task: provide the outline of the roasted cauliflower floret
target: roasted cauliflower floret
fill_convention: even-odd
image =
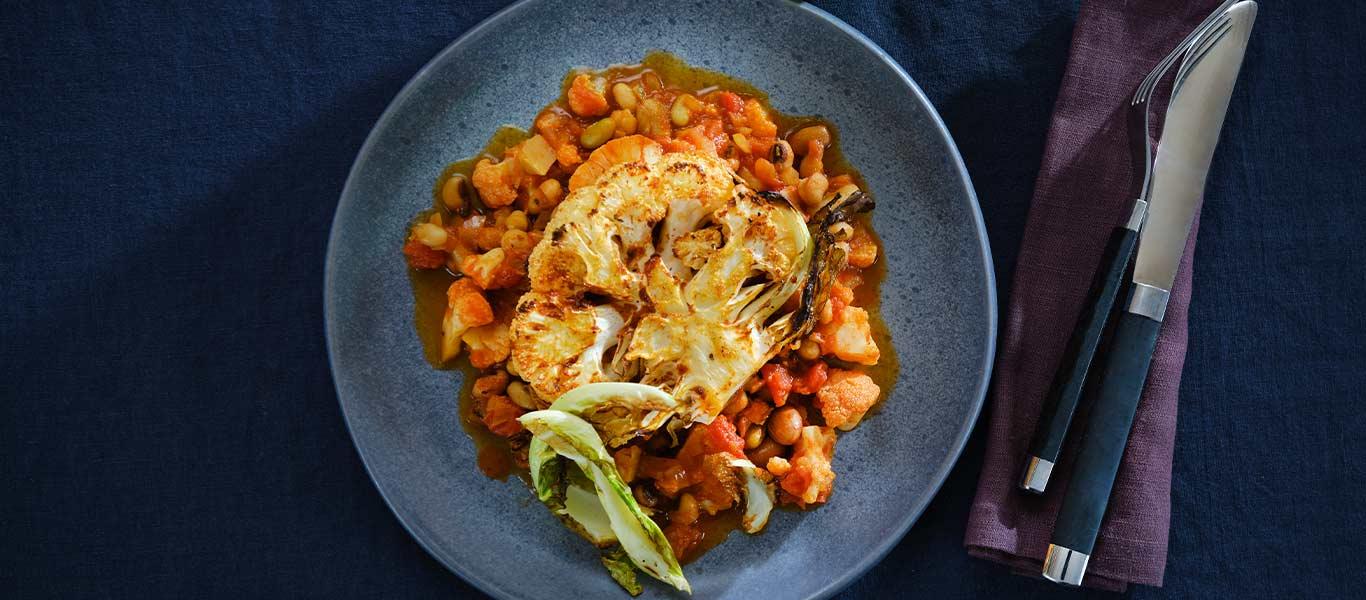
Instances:
[[[506,322],[496,322],[469,329],[461,336],[461,340],[469,347],[471,365],[477,368],[484,369],[508,359],[510,351],[510,342],[509,327]]]
[[[834,369],[825,384],[818,390],[816,402],[827,425],[844,430],[851,429],[859,423],[867,412],[877,401],[881,392],[880,387],[867,375],[862,372]]]
[[[553,399],[579,386],[589,383],[612,380],[612,373],[605,371],[604,358],[608,349],[616,344],[624,323],[620,314],[610,306],[596,306],[561,295],[530,292],[518,302],[517,312],[512,324],[512,360],[519,374],[543,397]]]
[[[492,308],[477,285],[467,277],[457,280],[450,285],[447,292],[447,304],[442,323],[442,361],[450,360],[458,355],[461,345],[461,340],[468,330],[490,324],[494,319]]]
[[[695,231],[682,235],[676,242],[674,251],[682,263],[692,270],[701,269],[712,253],[721,246],[722,238],[720,230],[716,228],[708,228]]]
[[[835,474],[831,466],[836,439],[836,435],[832,429],[814,426],[807,426],[802,428],[800,436],[794,447],[794,452],[789,462],[790,466],[780,481],[781,488],[789,494],[798,505],[804,507],[813,504],[826,502],[833,488]]]
[[[872,336],[869,316],[863,308],[846,305],[834,310],[832,319],[829,323],[823,324],[817,330],[821,340],[822,353],[833,355],[842,360],[854,363],[868,365],[876,364],[880,357],[880,351]]]
[[[479,194],[482,201],[491,207],[500,207],[509,205],[517,199],[517,183],[522,174],[517,160],[512,157],[505,157],[502,161],[495,163],[487,159],[481,160],[477,163],[473,173],[472,182]]]

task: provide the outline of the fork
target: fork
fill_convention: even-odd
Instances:
[[[1185,56],[1174,87],[1181,85],[1189,68],[1193,48],[1197,58],[1209,49],[1221,34],[1207,35],[1211,30],[1227,31],[1230,22],[1225,12],[1236,0],[1225,0],[1150,71],[1137,87],[1128,104],[1128,130],[1132,160],[1131,195],[1135,202],[1125,226],[1114,228],[1088,293],[1088,301],[1079,317],[1043,405],[1030,446],[1019,485],[1022,490],[1036,494],[1044,492],[1066,437],[1074,413],[1079,403],[1085,381],[1113,306],[1120,292],[1128,265],[1137,244],[1138,232],[1144,221],[1153,164],[1152,148],[1155,142],[1150,133],[1151,101],[1161,81],[1181,57]]]

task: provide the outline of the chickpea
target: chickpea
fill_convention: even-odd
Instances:
[[[619,107],[628,110],[634,109],[638,100],[629,86],[624,83],[618,82],[612,86],[611,91],[614,99]]]
[[[723,409],[722,413],[729,417],[734,415],[745,409],[749,405],[749,400],[747,395],[743,390],[738,392],[731,398]]]
[[[823,161],[824,151],[824,146],[818,141],[814,141],[809,144],[809,149],[806,155],[801,162],[799,172],[802,177],[809,177],[816,173],[824,173],[824,167]]]
[[[648,509],[652,509],[657,507],[660,501],[660,497],[654,489],[653,485],[648,483],[637,485],[632,488],[632,493],[637,502]]]
[[[673,125],[680,127],[685,126],[689,123],[691,116],[691,111],[688,105],[688,101],[692,96],[685,94],[677,97],[670,108],[670,118]]]
[[[526,385],[519,381],[513,381],[507,385],[507,394],[514,403],[520,407],[529,410],[536,410],[537,408],[533,399]]]
[[[699,515],[697,502],[693,495],[685,492],[680,496],[678,506],[674,514],[674,519],[685,523],[693,523],[698,519]]]
[[[788,140],[793,148],[797,149],[798,151],[805,152],[809,146],[809,142],[813,140],[819,141],[823,147],[828,147],[831,141],[831,136],[828,128],[822,125],[814,125],[805,127],[790,135]]]
[[[794,159],[793,148],[787,141],[779,140],[772,145],[771,154],[771,162],[778,166],[791,167]]]
[[[474,241],[476,246],[482,250],[489,250],[501,247],[503,234],[503,231],[496,227],[484,226],[477,229],[475,233]]]
[[[820,206],[824,198],[826,192],[829,186],[827,177],[822,173],[817,172],[802,180],[798,188],[798,192],[801,199],[808,207],[815,208]]]
[[[526,231],[529,225],[526,213],[520,210],[515,210],[508,215],[505,222],[505,226],[510,230]]]
[[[549,203],[553,205],[558,203],[561,197],[563,190],[561,183],[555,179],[547,179],[540,184],[539,189]]]
[[[531,240],[529,234],[523,231],[514,229],[509,229],[504,232],[500,241],[499,247],[509,254],[522,257],[529,256],[534,244]]]
[[[759,446],[748,453],[748,456],[753,463],[757,465],[766,465],[771,458],[782,455],[787,449],[786,447],[769,438],[764,440]]]
[[[750,154],[752,152],[752,148],[747,137],[741,133],[732,134],[732,139],[737,149],[746,154]]]
[[[413,230],[414,238],[424,245],[434,249],[443,249],[448,239],[448,233],[443,227],[430,223],[419,223]]]
[[[745,448],[751,450],[758,448],[764,440],[764,427],[760,425],[751,425],[744,438],[745,444]]]
[[[587,149],[593,149],[598,147],[610,140],[617,128],[617,125],[611,117],[607,117],[596,122],[584,129],[580,137],[580,142],[583,147]]]
[[[468,183],[466,179],[463,175],[454,175],[446,180],[442,187],[441,194],[441,198],[443,203],[449,210],[458,212],[464,208],[465,200],[466,187]]]
[[[619,137],[629,135],[636,133],[637,127],[637,120],[635,115],[629,110],[618,110],[611,113],[611,119],[616,123],[616,129],[613,133],[614,137]]]
[[[853,236],[853,227],[848,223],[842,221],[831,226],[829,231],[836,241],[847,241]]]
[[[803,422],[801,414],[793,406],[786,406],[776,410],[769,418],[767,425],[769,436],[775,441],[784,445],[791,445],[799,439]]]
[[[798,349],[798,355],[805,360],[816,360],[820,355],[820,345],[809,337],[802,341]]]

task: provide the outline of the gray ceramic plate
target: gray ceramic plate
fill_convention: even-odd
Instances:
[[[537,110],[557,95],[559,82],[569,68],[639,61],[649,49],[665,49],[692,63],[733,74],[765,89],[782,112],[824,115],[840,127],[845,154],[862,170],[878,202],[874,220],[890,264],[882,304],[902,365],[902,375],[882,412],[839,440],[836,456],[837,486],[831,503],[810,513],[777,512],[762,536],[738,534],[684,569],[699,598],[803,598],[830,596],[881,558],[918,517],[954,464],[980,410],[992,360],[996,313],[993,276],[979,208],[957,150],[934,109],[906,73],[860,33],[814,7],[796,3],[711,1],[577,3],[533,0],[509,8],[465,34],[421,70],[393,101],[366,141],[346,184],[333,225],[326,269],[325,296],[328,343],[338,394],[357,447],[376,485],[404,526],[438,560],[491,595],[510,598],[625,598],[596,560],[596,551],[556,522],[519,481],[490,481],[478,473],[472,444],[457,422],[458,374],[434,371],[425,363],[413,326],[413,301],[399,248],[410,216],[430,203],[431,184],[447,163],[476,153],[499,123],[529,124]],[[645,597],[671,596],[664,586],[649,582]]]

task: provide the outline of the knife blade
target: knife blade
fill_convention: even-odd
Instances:
[[[1140,234],[1129,303],[1119,317],[1094,404],[1090,412],[1072,478],[1065,495],[1044,562],[1043,577],[1059,583],[1081,585],[1108,502],[1142,392],[1172,286],[1189,234],[1194,215],[1201,203],[1206,178],[1257,12],[1257,3],[1247,0],[1227,9],[1228,24],[1215,29],[1189,54],[1176,79],[1155,161],[1147,222]]]

